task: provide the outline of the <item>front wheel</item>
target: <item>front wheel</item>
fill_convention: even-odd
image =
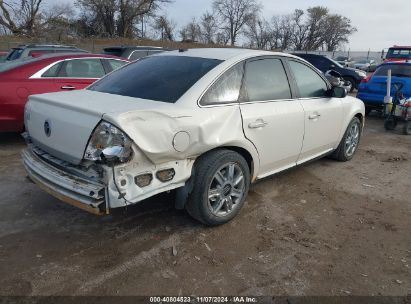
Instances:
[[[250,171],[247,163],[241,155],[235,152],[228,150],[216,150],[199,157],[195,164],[193,180],[193,188],[188,198],[186,209],[191,216],[206,225],[211,226],[220,225],[226,223],[235,217],[239,212],[243,206],[249,189],[250,181]]]
[[[353,89],[356,89],[356,83],[354,79],[355,78],[349,77],[344,77],[344,79],[347,85],[351,85],[350,93],[351,93],[355,90]]]
[[[331,156],[333,158],[339,161],[348,161],[352,159],[357,149],[360,139],[362,131],[362,125],[360,119],[356,117],[354,117],[349,124],[343,137],[340,142],[339,146],[337,148]]]

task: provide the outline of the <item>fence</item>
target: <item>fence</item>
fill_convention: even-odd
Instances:
[[[159,46],[173,49],[184,48],[207,47],[220,47],[217,45],[211,45],[207,46],[202,44],[194,43],[185,43],[169,41],[134,40],[104,39],[83,39],[81,40],[74,40],[68,43],[61,42],[61,44],[70,45],[95,53],[101,53],[105,47],[120,45],[146,45]],[[311,53],[325,55],[331,58],[336,58],[339,56],[344,56],[354,58],[370,58],[375,59],[379,64],[382,60],[382,52],[368,51],[337,51],[333,52],[321,51],[295,51],[295,53]],[[37,39],[17,40],[6,36],[0,36],[0,51],[7,51],[22,44],[39,43],[46,43],[48,42]]]

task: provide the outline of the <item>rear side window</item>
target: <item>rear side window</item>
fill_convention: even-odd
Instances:
[[[261,59],[253,61],[247,63],[246,67],[246,71],[244,85],[245,83],[246,101],[262,101],[286,99],[291,99],[291,92],[288,80],[281,60],[277,59]]]
[[[392,76],[397,77],[403,77],[410,78],[411,76],[411,66],[409,65],[405,65],[399,64],[397,65],[386,65],[379,67],[376,71],[374,75],[377,76],[387,76],[388,74],[388,70],[392,69],[391,70]]]
[[[243,74],[244,64],[240,63],[231,68],[222,75],[219,78],[208,90],[203,96],[200,102],[201,105],[208,105],[223,104],[237,102],[240,94],[240,92]]]
[[[119,70],[115,71],[89,87],[90,90],[119,95],[151,100],[174,103],[201,78],[212,69],[222,62],[222,60],[183,56],[156,56],[152,57],[147,57],[134,63],[130,64]]]
[[[60,77],[85,78],[100,78],[105,75],[105,72],[100,59],[76,59],[72,60],[66,61],[66,63],[59,74]]]
[[[127,64],[129,62],[124,61],[111,59],[106,59],[108,60],[104,60],[107,62],[111,72]]]
[[[289,64],[295,78],[297,87],[299,91],[301,98],[322,97],[326,96],[326,92],[328,89],[326,82],[313,70],[307,66],[301,63],[294,61],[289,61]]]
[[[63,62],[62,62],[55,64],[47,70],[47,71],[43,73],[41,77],[46,77],[44,78],[51,77],[57,77],[59,71],[61,66],[62,66]]]

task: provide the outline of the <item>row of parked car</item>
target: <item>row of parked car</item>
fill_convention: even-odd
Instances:
[[[23,130],[24,126],[23,118],[24,114],[24,107],[29,96],[35,94],[83,89],[105,75],[126,64],[137,59],[165,51],[166,49],[154,47],[112,47],[104,49],[103,54],[92,54],[76,47],[57,45],[43,45],[34,44],[30,45],[23,45],[13,48],[8,52],[3,52],[3,61],[0,65],[0,132],[19,132]]]
[[[0,115],[0,132],[18,132],[23,130],[23,120],[24,106],[29,95],[51,92],[76,90],[85,88],[103,76],[128,63],[144,57],[171,50],[157,47],[125,46],[109,47],[104,49],[103,54],[92,54],[76,47],[59,45],[44,45],[33,44],[17,46],[8,52],[0,53],[3,63],[0,63],[0,104],[2,108]],[[293,54],[309,62],[326,75],[342,79],[341,85],[350,91],[358,90],[357,96],[365,103],[367,113],[374,109],[382,109],[386,88],[387,70],[392,70],[393,84],[401,83],[405,97],[411,97],[411,67],[406,61],[411,58],[411,47],[394,47],[389,49],[384,63],[374,67],[375,60],[369,59],[355,63],[354,67],[347,67],[348,58],[337,58],[341,63],[325,56],[316,54],[300,53]],[[368,73],[364,70],[374,70],[373,74]],[[394,89],[391,94],[396,94]]]
[[[366,107],[366,113],[368,114],[373,110],[382,110],[384,105],[384,100],[387,90],[387,79],[388,71],[391,70],[392,80],[391,96],[393,97],[396,93],[396,88],[401,87],[404,98],[411,98],[411,46],[395,46],[389,49],[382,64],[377,65],[375,59],[370,59],[354,62],[350,59],[345,57],[338,57],[334,60],[323,55],[302,53],[294,54],[303,58],[325,73],[332,71],[343,79],[347,87],[358,90],[357,97],[363,101]]]

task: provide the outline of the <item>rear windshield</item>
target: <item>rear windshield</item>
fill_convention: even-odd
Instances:
[[[386,58],[410,58],[411,60],[411,49],[400,49],[396,48],[398,49],[389,49],[388,53],[387,54]]]
[[[122,53],[123,53],[123,49],[119,48],[106,48],[105,50],[104,48],[103,54],[110,55],[114,56],[121,57]]]
[[[114,72],[89,87],[89,90],[119,95],[158,101],[172,103],[174,103],[201,78],[208,72],[222,62],[221,60],[181,56],[156,56],[152,57],[147,57]]]
[[[21,57],[22,52],[23,54],[23,49],[15,48],[17,49],[12,49],[12,50],[8,55],[6,59],[6,60],[10,61],[15,60]]]
[[[399,77],[411,77],[411,65],[402,65],[399,64],[395,65],[385,65],[378,68],[375,73],[375,76],[387,76],[388,74],[388,70],[391,69],[392,76]]]

